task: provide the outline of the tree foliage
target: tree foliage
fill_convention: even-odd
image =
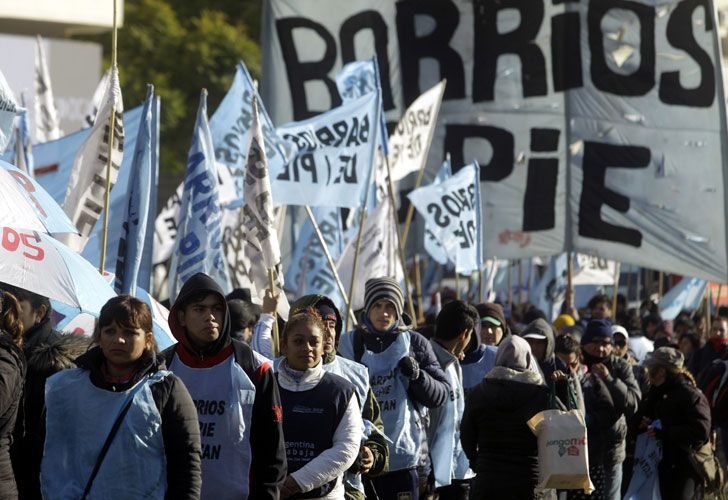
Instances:
[[[260,31],[261,0],[126,0],[124,4],[124,24],[118,33],[118,63],[125,108],[129,109],[141,103],[146,95],[146,83],[154,83],[156,95],[161,96],[160,169],[166,173],[181,173],[184,169],[201,88],[208,89],[208,113],[212,113],[232,83],[237,62],[243,60],[254,77],[259,77],[261,65],[260,47],[256,39]],[[105,62],[108,67],[111,56],[111,34],[86,38],[103,44]]]

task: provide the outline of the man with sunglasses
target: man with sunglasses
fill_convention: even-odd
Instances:
[[[589,322],[581,341],[583,361],[592,379],[597,378],[606,386],[613,402],[616,419],[604,437],[605,448],[604,461],[606,480],[606,499],[621,499],[622,464],[626,455],[627,419],[631,419],[637,411],[641,397],[641,392],[630,365],[624,360],[614,354],[614,337],[611,323],[605,319],[596,319]]]

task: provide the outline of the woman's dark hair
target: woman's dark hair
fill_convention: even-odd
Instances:
[[[314,307],[297,311],[292,317],[291,315],[282,332],[281,341],[283,344],[287,339],[289,334],[302,325],[315,327],[319,328],[322,334],[326,331],[327,328],[318,312]]]
[[[21,318],[21,310],[19,302],[15,296],[9,292],[0,289],[0,330],[8,334],[16,346],[22,347],[23,343],[23,334],[24,330]]]
[[[52,309],[49,298],[43,296],[19,287],[2,283],[0,283],[0,287],[1,289],[14,295],[18,302],[22,301],[26,301],[30,303],[32,310],[37,311],[42,306],[46,306],[46,313],[42,319],[44,320],[50,316]],[[33,325],[23,325],[27,329]]]
[[[92,338],[93,342],[98,343],[100,336],[101,330],[115,322],[122,328],[135,329],[139,328],[146,332],[153,332],[152,314],[148,305],[143,301],[129,295],[120,295],[111,299],[102,307],[98,321]],[[152,335],[152,344],[151,349],[155,354],[159,351],[156,341]]]

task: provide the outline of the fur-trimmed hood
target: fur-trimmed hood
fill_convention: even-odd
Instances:
[[[77,367],[74,361],[88,350],[91,340],[87,337],[82,335],[62,334],[36,345],[29,354],[28,361],[29,367],[40,372],[57,372],[64,369]]]
[[[518,371],[502,366],[496,366],[484,377],[489,380],[501,380],[518,382],[538,385],[545,384],[540,374],[532,371]]]

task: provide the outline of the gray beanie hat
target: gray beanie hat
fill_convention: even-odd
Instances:
[[[389,301],[394,305],[398,318],[401,318],[404,306],[404,297],[398,283],[394,278],[387,277],[369,279],[365,284],[364,311],[368,313],[372,305],[379,300],[385,300]]]

